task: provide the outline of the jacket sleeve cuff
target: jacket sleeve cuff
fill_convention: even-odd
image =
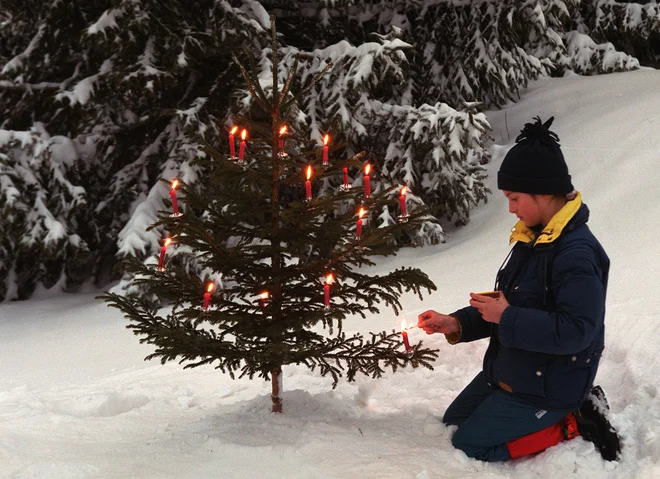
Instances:
[[[456,316],[452,315],[450,316],[454,316],[457,320],[459,326],[459,330],[456,332],[448,334],[445,334],[445,337],[448,343],[452,345],[456,344],[461,341],[460,340],[462,332],[462,327],[460,321]]]
[[[506,347],[515,347],[515,326],[519,312],[519,308],[510,305],[503,311],[498,328],[499,332],[499,338],[502,345]]]

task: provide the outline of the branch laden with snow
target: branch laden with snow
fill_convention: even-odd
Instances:
[[[87,194],[81,178],[86,173],[79,146],[66,137],[59,136],[50,137],[41,125],[36,125],[30,132],[0,130],[0,217],[3,233],[0,243],[0,275],[4,280],[0,285],[0,298],[13,299],[28,296],[40,283],[47,289],[57,284],[66,288],[67,279],[76,280],[81,276],[78,269],[88,261],[88,246],[75,231],[75,225],[86,221]]]

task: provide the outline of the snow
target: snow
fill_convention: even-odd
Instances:
[[[98,81],[100,76],[109,73],[112,69],[112,60],[105,60],[102,64],[98,74],[92,75],[83,79],[76,83],[72,91],[64,91],[54,95],[57,100],[65,98],[69,99],[71,105],[79,104],[84,106],[90,99],[94,92],[94,84]]]
[[[138,69],[125,76],[124,80],[127,81],[134,77],[141,75],[143,75],[147,77],[163,75],[165,73],[154,66],[157,60],[155,52],[156,45],[154,37],[149,37],[146,44],[144,52],[138,56],[138,60],[135,65],[139,66]]]
[[[571,63],[578,72],[585,72],[589,71],[592,58],[602,52],[603,59],[601,68],[605,71],[612,71],[620,65],[627,69],[639,68],[639,61],[621,52],[617,52],[611,43],[606,43],[598,45],[588,36],[575,31],[565,33],[566,41],[566,46]]]
[[[260,2],[253,0],[244,0],[242,8],[253,16],[261,27],[266,30],[270,30],[270,17],[266,9],[262,6]]]
[[[82,105],[86,104],[92,94],[94,90],[94,84],[98,76],[94,75],[86,78],[80,81],[74,86],[73,93],[73,97],[76,101]]]
[[[488,464],[470,459],[450,445],[452,430],[438,421],[450,402],[480,368],[485,342],[449,346],[441,336],[427,336],[415,329],[408,331],[413,344],[421,339],[440,350],[434,371],[407,369],[376,380],[360,376],[355,383],[342,382],[332,391],[330,379],[296,366],[284,367],[284,415],[270,414],[269,384],[259,380],[233,380],[208,366],[184,371],[177,365],[141,361],[152,350],[132,336],[119,312],[94,299],[95,291],[69,295],[40,293],[35,300],[0,304],[0,478],[257,478],[530,478],[651,478],[660,477],[660,364],[655,284],[660,266],[657,242],[660,205],[657,189],[658,155],[660,149],[660,71],[647,70],[590,77],[569,76],[532,82],[518,103],[487,115],[495,136],[487,184],[495,192],[488,203],[476,209],[468,226],[450,232],[447,244],[405,251],[397,257],[381,259],[374,271],[388,271],[400,265],[421,266],[439,286],[436,295],[423,301],[411,295],[402,298],[407,322],[426,309],[450,312],[467,303],[469,291],[492,289],[495,272],[508,251],[508,232],[515,221],[496,187],[495,174],[512,137],[535,115],[556,117],[553,129],[559,135],[574,181],[592,212],[590,224],[612,259],[608,304],[606,350],[596,381],[606,390],[612,408],[611,419],[623,437],[624,453],[619,463],[605,463],[591,444],[579,438],[532,457],[501,464]],[[344,329],[366,331],[398,328],[401,320],[385,310],[382,315],[348,321]]]
[[[105,35],[105,30],[109,28],[118,28],[118,23],[117,25],[116,19],[121,17],[123,14],[122,10],[118,9],[112,9],[104,12],[101,16],[97,22],[92,25],[86,30],[89,35],[94,35],[98,33],[104,33]]]
[[[37,49],[46,28],[45,24],[42,24],[28,46],[25,51],[16,56],[7,62],[0,71],[0,75],[4,75],[13,71],[14,70],[18,70],[22,68],[25,60],[28,59],[32,52]]]

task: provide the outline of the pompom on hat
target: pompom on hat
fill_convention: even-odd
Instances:
[[[543,124],[537,115],[532,123],[526,123],[520,134],[516,139],[516,143],[506,155],[498,172],[498,189],[514,192],[533,194],[569,194],[574,190],[566,163],[560,148],[558,136],[549,129],[555,117],[551,117]]]

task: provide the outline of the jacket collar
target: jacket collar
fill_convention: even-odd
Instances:
[[[559,237],[571,220],[578,216],[583,216],[578,214],[583,204],[581,195],[578,191],[575,199],[569,201],[563,206],[561,210],[554,215],[546,227],[537,236],[535,232],[520,221],[512,228],[512,232],[510,238],[510,244],[519,241],[525,243],[534,243],[534,245],[552,243]],[[581,222],[586,221],[585,217]]]

